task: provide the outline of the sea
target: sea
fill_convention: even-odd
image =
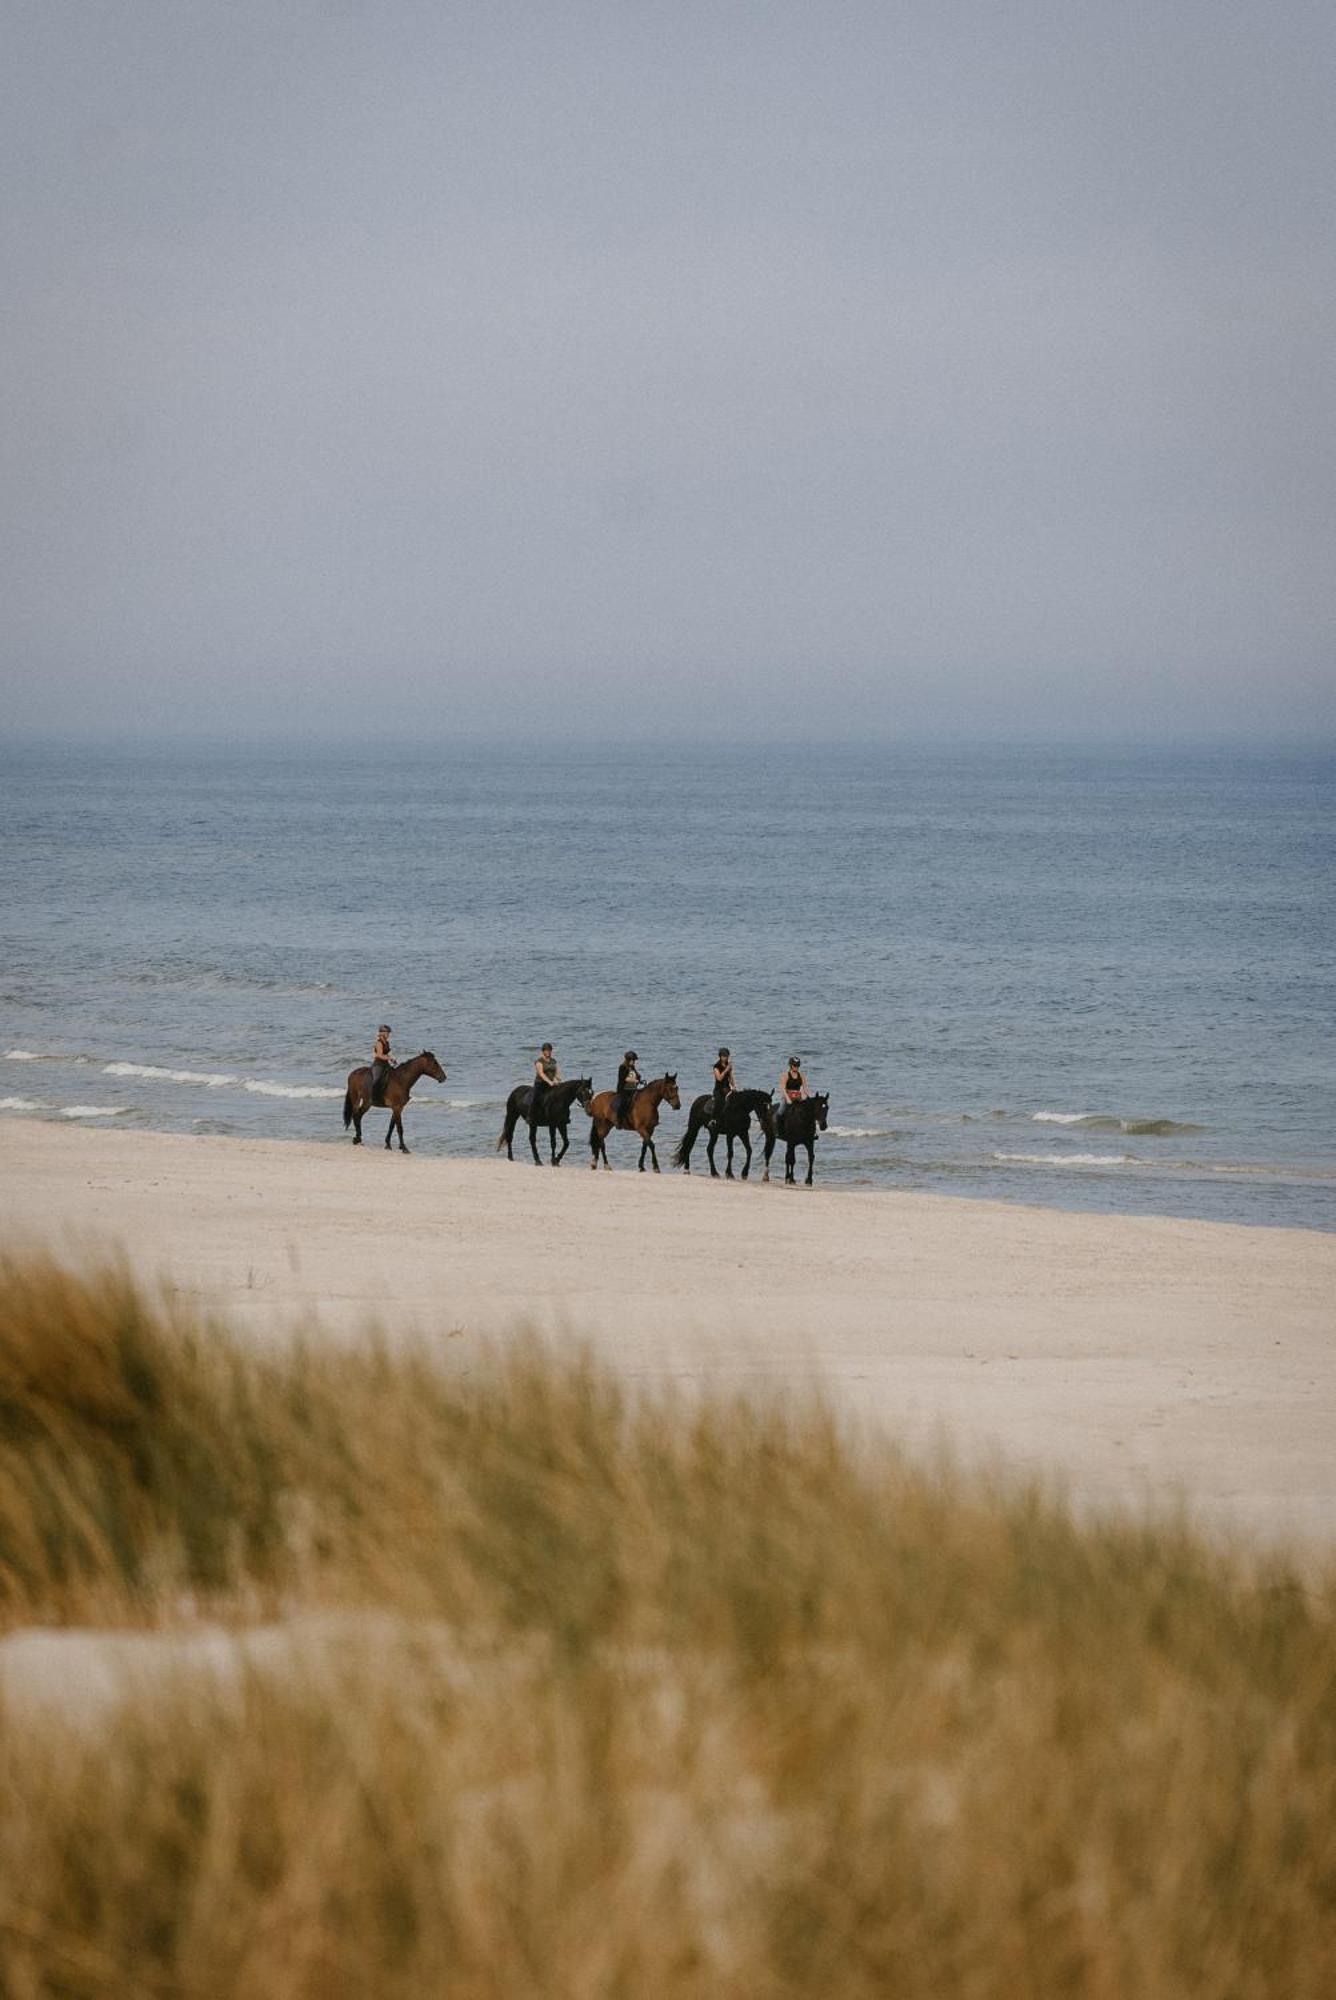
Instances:
[[[797,739],[781,746],[0,747],[0,1145],[6,1117],[347,1145],[341,1114],[347,1070],[367,1059],[378,1022],[391,1023],[396,1053],[433,1049],[449,1080],[418,1085],[406,1121],[416,1155],[493,1159],[506,1095],[550,1038],[565,1072],[609,1086],[624,1048],[636,1048],[646,1078],[676,1072],[684,1110],[666,1116],[664,1162],[724,1043],[743,1085],[775,1085],[791,1052],[831,1104],[818,1146],[816,1189],[902,1189],[1073,1209],[1336,1229],[1336,756],[1327,751],[811,746]],[[565,1171],[588,1169],[587,1122],[577,1112]],[[613,1135],[614,1166],[634,1170],[635,1141]]]

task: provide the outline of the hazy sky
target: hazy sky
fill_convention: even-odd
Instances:
[[[1116,0],[565,4],[567,0],[9,0],[0,96],[0,728],[11,731],[747,736],[1336,734],[1336,278],[1332,120],[1336,16],[1330,0]]]

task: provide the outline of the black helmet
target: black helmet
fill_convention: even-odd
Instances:
[[[545,1041],[541,1046],[541,1052],[551,1053],[553,1046],[550,1041]]]
[[[379,1024],[378,1033],[389,1035],[393,1032],[388,1024]]]
[[[801,1058],[796,1055],[791,1055],[788,1059],[788,1063],[791,1068],[801,1068]]]
[[[726,1047],[721,1047],[719,1050],[719,1059],[725,1059],[730,1057],[730,1050]]]
[[[638,1061],[638,1055],[634,1050],[629,1049],[625,1052],[624,1061],[629,1062],[634,1062]]]

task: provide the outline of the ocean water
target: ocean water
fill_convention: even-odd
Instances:
[[[398,1053],[434,1048],[449,1082],[421,1084],[408,1113],[409,1142],[419,1153],[492,1157],[504,1096],[551,1037],[566,1071],[610,1085],[623,1047],[637,1047],[646,1076],[677,1071],[685,1109],[665,1122],[674,1139],[722,1041],[731,1045],[743,1084],[773,1084],[790,1050],[831,1098],[831,1129],[818,1148],[818,1185],[915,1189],[1075,1208],[1336,1228],[1336,758],[1326,754],[791,747],[776,749],[632,749],[0,750],[0,1112],[112,1125],[344,1142],[343,1079],[388,1019]],[[587,1166],[586,1121],[577,1113],[567,1171]],[[615,1165],[634,1166],[633,1141],[612,1138]]]

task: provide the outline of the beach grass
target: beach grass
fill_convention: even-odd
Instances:
[[[30,1260],[0,1270],[0,1620],[13,1636],[42,1625],[125,1663],[110,1691],[91,1674],[59,1691],[2,1671],[22,1636],[0,1643],[0,1995],[35,1996],[498,1996],[1219,1996],[1219,2000],[1323,2000],[1336,1989],[1336,1572],[1200,1536],[1183,1518],[1078,1517],[1044,1487],[922,1462],[840,1424],[815,1396],[786,1403],[635,1388],[586,1354],[525,1341],[485,1348],[467,1338],[254,1341],[142,1289],[123,1268],[78,1273]]]

